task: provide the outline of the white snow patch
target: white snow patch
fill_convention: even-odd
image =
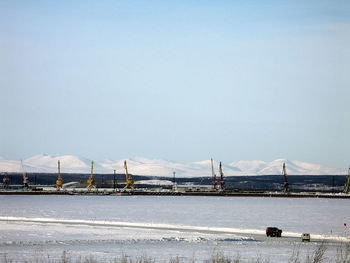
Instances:
[[[166,180],[159,180],[153,179],[155,180],[140,180],[135,182],[135,184],[140,184],[151,185],[155,185],[164,186],[173,185],[173,182]]]

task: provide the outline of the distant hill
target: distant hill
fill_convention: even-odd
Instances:
[[[282,163],[286,162],[287,172],[290,175],[347,175],[346,169],[329,168],[321,165],[297,161],[292,161],[284,159],[278,159],[270,162],[242,160],[223,164],[223,169],[225,176],[236,176],[277,175],[281,175]],[[206,160],[198,162],[185,163],[178,163],[164,160],[140,158],[127,159],[129,171],[134,174],[149,176],[167,177],[171,177],[174,170],[177,177],[202,177],[211,176],[211,165],[210,160]],[[24,171],[34,173],[57,173],[57,161],[60,160],[62,173],[77,173],[88,174],[90,171],[91,160],[89,159],[70,155],[58,156],[39,154],[24,160],[23,159]],[[115,161],[109,160],[102,161],[94,160],[94,172],[102,174],[112,174],[114,169],[119,173],[124,173],[123,163],[124,159]],[[17,160],[7,160],[0,157],[0,172],[22,172],[21,162]],[[216,160],[214,163],[217,175],[219,163]]]

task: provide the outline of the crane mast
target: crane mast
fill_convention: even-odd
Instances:
[[[214,171],[213,160],[211,157],[211,161],[212,175],[212,180],[213,188],[216,189],[217,189],[217,181],[215,172]]]
[[[283,165],[282,173],[284,177],[284,192],[289,192],[289,186],[287,180],[287,174],[285,164],[284,162]]]
[[[126,175],[126,184],[124,188],[123,189],[124,192],[128,187],[131,191],[134,191],[134,182],[132,178],[128,173],[127,167],[127,163],[125,159],[124,162],[124,167]]]
[[[28,188],[29,186],[29,181],[28,176],[25,170],[24,169],[23,162],[21,159],[21,165],[23,172],[23,186],[24,188]]]
[[[349,168],[347,177],[347,181],[344,187],[344,192],[346,193],[350,193],[350,165]]]
[[[4,173],[3,182],[3,188],[7,189],[9,186],[9,182],[8,173],[6,172]]]
[[[222,163],[221,161],[219,165],[220,179],[220,184],[221,190],[224,190],[224,185],[225,183],[223,177],[224,175],[222,169]]]
[[[89,178],[87,182],[88,183],[87,188],[88,192],[91,188],[94,188],[96,191],[96,186],[94,185],[95,183],[93,177],[93,160],[91,163],[91,173]]]
[[[177,186],[175,178],[176,173],[174,170],[173,175],[173,185],[172,190],[175,192],[177,192]]]
[[[56,182],[56,190],[62,189],[63,185],[63,181],[61,177],[60,170],[60,160],[58,160],[58,178]]]

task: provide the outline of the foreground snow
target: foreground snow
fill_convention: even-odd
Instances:
[[[350,221],[348,210],[349,200],[264,198],[153,196],[0,196],[0,257],[4,255],[19,262],[39,258],[60,259],[63,251],[67,251],[71,257],[76,258],[92,255],[100,260],[109,262],[113,259],[126,253],[131,259],[146,255],[162,262],[168,262],[170,257],[180,256],[180,262],[205,261],[216,251],[220,251],[231,257],[239,254],[244,263],[260,256],[270,262],[289,262],[295,248],[304,258],[322,240],[328,240],[328,257],[332,257],[337,250],[339,242],[345,242],[349,240],[344,234],[343,224]],[[265,233],[266,226],[275,226],[283,229],[282,238],[266,238]],[[311,233],[312,243],[302,243],[299,236],[304,232]]]

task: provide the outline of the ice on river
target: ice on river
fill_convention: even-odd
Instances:
[[[344,223],[350,223],[349,200],[336,199],[320,199],[213,197],[149,196],[0,196],[0,253],[19,260],[49,254],[51,258],[59,258],[63,250],[68,251],[73,257],[91,255],[107,260],[125,254],[131,257],[146,255],[153,257],[158,261],[168,261],[170,257],[180,256],[181,261],[203,260],[208,259],[216,250],[232,256],[239,253],[242,259],[249,259],[260,255],[272,262],[288,262],[294,249],[300,249],[304,254],[312,251],[315,243],[305,244],[300,242],[300,233],[309,232],[314,241],[326,238],[330,244],[329,254],[335,251],[336,241],[347,241],[344,231]],[[283,239],[265,238],[266,226],[276,226],[283,230]]]

